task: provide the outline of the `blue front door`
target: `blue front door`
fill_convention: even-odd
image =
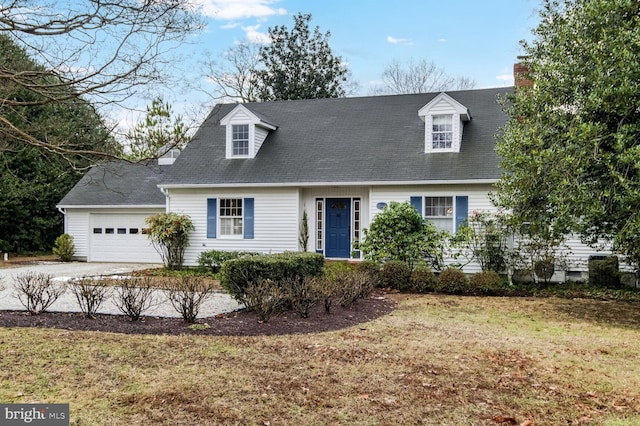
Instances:
[[[350,225],[351,221],[350,210],[351,199],[347,198],[330,198],[325,201],[327,206],[326,213],[326,233],[327,237],[325,250],[326,250],[325,256],[329,258],[350,258]]]

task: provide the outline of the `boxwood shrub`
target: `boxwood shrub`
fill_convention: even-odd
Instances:
[[[197,261],[199,266],[207,269],[212,273],[218,273],[224,263],[224,262],[246,256],[254,256],[259,253],[236,251],[210,250],[210,251],[201,252],[198,257]]]
[[[276,283],[284,283],[293,279],[298,279],[301,283],[304,277],[311,277],[323,275],[324,257],[320,254],[304,252],[286,252],[281,254],[268,254],[242,257],[224,262],[221,269],[221,285],[235,300],[249,308],[246,289],[250,285],[257,283],[261,280],[269,280]]]

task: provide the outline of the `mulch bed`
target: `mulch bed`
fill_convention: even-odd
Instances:
[[[376,294],[369,298],[360,300],[352,306],[344,308],[336,304],[331,307],[331,313],[325,313],[324,306],[320,303],[312,307],[308,318],[304,319],[294,312],[287,311],[273,317],[266,323],[259,323],[254,313],[243,310],[207,318],[199,318],[197,324],[206,324],[210,327],[199,330],[192,329],[179,318],[143,317],[140,321],[130,322],[126,316],[101,314],[93,319],[84,317],[82,313],[69,313],[45,312],[38,315],[30,315],[22,311],[0,311],[0,327],[37,327],[69,330],[96,331],[132,334],[193,335],[244,336],[297,334],[313,333],[336,330],[367,322],[389,313],[395,309],[396,303],[382,294]]]

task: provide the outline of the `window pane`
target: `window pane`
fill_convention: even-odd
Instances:
[[[448,149],[452,147],[453,133],[453,115],[437,115],[432,118],[433,121],[432,126],[432,147],[435,149]]]
[[[249,125],[232,125],[232,156],[245,156],[249,154]]]
[[[221,235],[243,235],[242,199],[220,199],[220,206],[219,210],[220,216],[220,231]]]

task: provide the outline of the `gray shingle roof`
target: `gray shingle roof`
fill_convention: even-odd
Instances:
[[[157,186],[164,174],[171,166],[166,166],[135,164],[120,162],[112,162],[93,167],[69,192],[60,202],[59,206],[165,206],[165,197]]]
[[[225,159],[225,127],[218,122],[234,108],[236,104],[225,104],[216,106],[162,181],[163,185],[220,184],[253,184],[389,182],[496,179],[500,176],[499,159],[494,150],[495,133],[508,119],[497,102],[497,96],[513,90],[507,88],[447,92],[447,94],[468,108],[473,119],[464,126],[461,153],[424,153],[425,125],[418,116],[418,111],[439,93],[256,103],[244,104],[249,110],[278,124],[278,129],[270,133],[254,159]]]

